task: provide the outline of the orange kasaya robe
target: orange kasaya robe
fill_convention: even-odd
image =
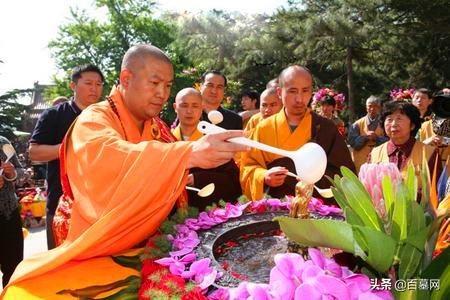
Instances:
[[[247,132],[252,132],[257,125],[263,120],[263,116],[262,116],[261,112],[259,112],[251,117],[246,124],[245,129],[243,129]]]
[[[178,197],[183,191],[187,177],[186,169],[192,144],[188,142],[164,143],[157,141],[153,135],[161,133],[153,125],[153,120],[146,120],[142,135],[130,116],[118,90],[113,90],[110,96],[117,108],[118,116],[113,110],[110,104],[105,101],[89,106],[77,119],[67,143],[67,171],[74,198],[72,210],[71,224],[66,241],[58,247],[47,252],[41,253],[24,260],[16,269],[8,286],[19,284],[28,279],[37,280],[45,274],[55,273],[68,264],[79,263],[92,258],[112,255],[129,249],[153,234],[171,210]],[[93,285],[87,281],[78,287],[83,287]],[[66,280],[70,281],[71,275],[67,274]],[[8,287],[2,293],[8,295]]]
[[[309,108],[304,117],[298,125],[296,129],[292,132],[289,126],[284,109],[276,114],[268,118],[261,121],[253,131],[250,138],[271,146],[286,150],[295,151],[308,142],[311,138],[312,116]],[[243,153],[240,168],[240,182],[245,196],[252,200],[258,200],[263,197],[264,189],[264,176],[267,169],[267,164],[281,157],[281,156],[253,148],[247,152]]]

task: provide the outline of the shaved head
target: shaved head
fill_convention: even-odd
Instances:
[[[122,61],[121,70],[127,69],[131,71],[135,71],[140,69],[144,67],[148,59],[162,61],[168,64],[172,65],[171,61],[163,51],[156,47],[148,44],[139,44],[141,45],[136,45],[130,48],[125,54]]]
[[[193,88],[184,88],[177,93],[175,100],[175,101],[178,105],[186,96],[198,96],[194,98],[198,98],[201,104],[202,100],[201,93],[197,90]]]
[[[307,76],[311,78],[312,81],[312,76],[310,71],[306,67],[298,65],[293,65],[284,69],[280,74],[278,78],[278,82],[280,87],[284,87],[286,80],[288,76],[297,75]]]

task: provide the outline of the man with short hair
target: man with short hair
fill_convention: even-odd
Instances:
[[[258,110],[260,99],[259,100],[260,97],[258,93],[253,91],[246,91],[242,93],[241,98],[241,105],[243,109],[243,111],[238,113],[242,118],[244,128],[249,120],[253,115],[257,114],[259,110]]]
[[[221,199],[227,202],[236,202],[238,198],[242,193],[239,180],[239,169],[234,161],[230,161],[213,169],[193,168],[189,170],[187,185],[200,189],[213,182],[215,186],[214,192],[210,195],[206,197],[199,197],[196,191],[188,190],[189,205],[197,208],[201,211],[214,203],[218,204]],[[185,88],[178,92],[173,106],[179,120],[179,124],[173,131],[174,136],[180,141],[195,141],[201,138],[203,134],[199,132],[197,128],[202,112],[202,98],[200,93],[196,90],[192,88]]]
[[[6,289],[6,299],[16,299],[17,286],[32,298],[45,298],[67,288],[81,288],[92,285],[104,285],[137,274],[133,270],[116,265],[108,256],[123,253],[155,233],[176,203],[185,208],[183,193],[189,169],[197,167],[206,169],[216,167],[230,161],[237,151],[245,151],[246,147],[227,142],[231,138],[244,136],[242,131],[229,131],[205,136],[194,142],[176,142],[168,127],[157,117],[169,97],[174,76],[173,65],[165,53],[152,45],[137,45],[129,49],[124,56],[120,73],[120,84],[112,90],[107,100],[93,105],[83,111],[66,137],[62,153],[69,185],[64,187],[65,193],[73,199],[71,210],[70,229],[64,243],[51,251],[39,254],[25,260],[18,266],[11,282],[14,286]],[[61,274],[71,274],[61,280]],[[52,281],[59,278],[58,285]],[[79,270],[75,275],[71,270]]]
[[[239,130],[243,128],[242,122],[242,118],[236,113],[230,110],[223,108],[221,105],[224,96],[224,92],[227,85],[227,80],[225,76],[220,72],[216,70],[210,70],[212,71],[207,71],[202,75],[201,82],[200,91],[202,96],[203,102],[203,107],[202,120],[209,121],[208,117],[208,113],[213,110],[219,111],[223,116],[223,121],[216,125],[221,127],[225,129],[237,129]]]
[[[52,222],[59,199],[62,194],[62,190],[60,182],[60,173],[59,148],[64,137],[68,129],[81,112],[90,105],[97,102],[101,96],[103,90],[104,78],[103,74],[97,66],[90,64],[86,64],[74,68],[71,76],[70,87],[74,93],[73,97],[71,100],[52,107],[46,110],[41,114],[32,134],[30,141],[29,152],[29,157],[31,161],[47,162],[47,171],[46,175],[47,183],[47,204],[46,215],[47,237],[47,245],[48,249],[53,249],[55,245],[52,229]]]
[[[259,113],[258,113],[251,117],[247,124],[245,128],[246,131],[251,132],[261,120],[265,119],[279,112],[282,108],[282,101],[278,95],[276,87],[272,87],[263,91],[261,95],[260,100]]]
[[[417,107],[420,113],[421,124],[422,123],[430,119],[431,119],[431,114],[432,114],[430,105],[432,104],[432,95],[430,91],[428,89],[424,88],[420,88],[420,89],[415,90],[412,100],[412,104]]]
[[[279,77],[278,94],[282,100],[284,108],[275,115],[260,122],[251,135],[251,139],[282,149],[293,151],[298,149],[308,142],[316,142],[326,151],[328,161],[325,174],[333,178],[335,174],[340,174],[340,167],[345,166],[354,171],[354,166],[345,142],[332,121],[324,118],[311,111],[309,105],[312,95],[312,76],[307,68],[297,65],[293,65],[283,70]],[[273,197],[281,198],[287,195],[294,195],[297,180],[287,176],[288,171],[295,173],[295,167],[291,159],[256,149],[252,149],[243,155],[241,166],[241,182],[245,195],[253,200],[260,200],[265,193]],[[325,176],[315,185],[322,188],[330,188],[330,183]]]
[[[358,173],[362,164],[366,163],[369,154],[373,148],[385,142],[389,139],[385,134],[382,125],[380,122],[381,100],[377,97],[372,95],[366,100],[366,107],[367,115],[354,122],[351,126],[349,131],[348,140],[347,140],[352,149],[352,157],[355,164],[356,170]]]

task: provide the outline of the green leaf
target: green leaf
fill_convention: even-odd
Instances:
[[[352,228],[349,224],[341,221],[329,220],[322,220],[304,219],[284,217],[277,217],[273,219],[278,221],[281,229],[288,238],[304,246],[317,247],[326,247],[344,250],[345,251],[351,253],[355,253],[355,243]]]
[[[378,215],[370,198],[368,193],[352,172],[353,176],[350,180],[348,177],[343,177],[341,181],[343,191],[349,204],[352,209],[364,223],[367,226],[371,228],[376,229],[380,231],[385,231],[381,220]]]
[[[346,207],[344,210],[345,220],[348,224],[353,225],[357,225],[364,226],[364,224],[360,218],[358,216],[350,207]]]
[[[99,294],[105,292],[121,287],[129,285],[132,281],[137,279],[140,280],[140,276],[132,275],[125,279],[114,282],[109,284],[103,285],[97,285],[84,288],[71,290],[72,289],[67,289],[57,292],[58,295],[70,295],[74,297],[79,298],[94,297]]]
[[[356,240],[363,250],[368,254],[366,260],[367,263],[376,270],[381,273],[385,272],[389,269],[393,262],[395,253],[396,245],[396,241],[384,233],[367,227],[359,226],[352,226]]]
[[[393,211],[395,203],[395,199],[394,188],[393,188],[391,180],[389,176],[385,176],[382,180],[382,184],[383,198],[385,202],[386,212],[388,220],[388,221],[391,225],[392,219]]]
[[[447,248],[443,250],[441,254],[434,258],[428,266],[424,269],[420,275],[420,278],[436,279],[441,277],[446,268],[450,268],[450,264],[448,263],[450,260],[450,247],[447,247]]]
[[[396,201],[394,207],[393,215],[392,220],[392,232],[391,236],[398,241],[406,239],[407,235],[408,213],[408,203],[403,193],[402,185],[399,185],[396,195]]]
[[[426,241],[427,241],[429,228],[428,227],[424,227],[419,231],[412,233],[408,235],[407,239],[403,240],[403,242],[407,243],[414,247],[419,251],[422,253],[424,252]]]
[[[120,265],[125,267],[134,269],[138,271],[140,271],[142,267],[142,264],[140,258],[140,254],[142,253],[140,253],[134,256],[111,256],[112,260],[116,263]]]
[[[408,193],[408,197],[406,198],[411,201],[415,201],[417,197],[418,186],[417,179],[415,172],[414,166],[411,160],[408,164],[406,178],[405,182],[407,189]]]
[[[415,201],[410,203],[411,207],[411,220],[409,224],[408,233],[409,235],[419,231],[423,229],[425,226],[425,216],[423,208],[416,202]]]
[[[430,192],[431,194],[430,187],[430,179],[428,165],[426,158],[422,160],[421,175],[421,204],[425,211],[427,211],[431,208],[429,206],[430,204]]]
[[[433,290],[431,295],[431,299],[434,300],[450,299],[450,264],[447,263],[447,265],[444,270],[442,274],[438,279],[439,279],[440,289],[438,290]]]
[[[331,187],[332,192],[335,199],[340,208],[344,210],[345,208],[349,207],[348,203],[345,198],[345,197],[341,191],[335,187]]]
[[[419,251],[414,247],[407,243],[405,243],[401,248],[399,255],[399,267],[398,278],[405,280],[414,277],[419,266],[421,262],[422,252]]]

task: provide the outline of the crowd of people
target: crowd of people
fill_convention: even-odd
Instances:
[[[285,150],[295,150],[309,142],[315,142],[323,148],[327,156],[326,176],[340,175],[340,167],[345,166],[356,173],[364,162],[393,162],[403,173],[410,160],[419,173],[424,156],[432,172],[439,178],[440,200],[447,196],[450,189],[448,177],[449,137],[448,115],[449,89],[444,89],[434,97],[425,89],[416,90],[411,101],[393,100],[382,104],[378,97],[372,95],[365,101],[367,114],[347,127],[337,113],[345,108],[343,95],[329,89],[313,90],[313,74],[305,67],[298,65],[288,66],[259,93],[247,92],[242,94],[242,113],[224,108],[224,97],[227,86],[226,75],[213,69],[203,74],[199,90],[187,86],[178,92],[173,105],[179,123],[171,130],[158,116],[169,97],[175,74],[171,61],[160,49],[149,45],[137,45],[127,50],[122,62],[119,81],[104,101],[100,101],[104,80],[101,70],[93,65],[82,65],[73,70],[70,84],[74,97],[62,100],[41,115],[29,142],[29,158],[34,161],[47,162],[47,240],[49,252],[42,253],[22,262],[23,244],[19,213],[13,185],[14,180],[20,180],[24,173],[16,155],[8,161],[5,153],[0,151],[3,173],[0,177],[0,222],[2,245],[12,245],[1,249],[0,261],[5,287],[16,267],[11,284],[32,279],[71,262],[117,253],[130,248],[149,237],[176,207],[194,206],[202,210],[220,200],[235,202],[242,194],[251,200],[258,200],[267,195],[280,198],[295,193],[296,179],[287,175],[295,170],[294,163],[288,158],[227,142],[229,138],[246,136],[250,139]],[[212,111],[219,111],[224,119],[216,125],[228,130],[222,133],[203,135],[196,128],[200,121],[209,121],[207,114]],[[210,183],[215,183],[215,191],[205,199],[191,191],[186,191],[185,186],[201,188]],[[331,187],[325,175],[316,185],[321,188]],[[10,143],[2,138],[0,143]]]

